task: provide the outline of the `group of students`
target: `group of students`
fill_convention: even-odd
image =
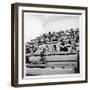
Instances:
[[[26,43],[26,53],[33,54],[40,54],[43,50],[45,54],[46,53],[50,53],[48,54],[54,53],[58,53],[67,52],[72,53],[70,52],[75,52],[79,51],[79,29],[77,28],[78,29],[73,30],[75,29],[66,30],[62,31],[64,30],[60,30],[59,32],[48,32],[47,34],[43,34],[36,38],[37,39],[31,40],[31,41]]]

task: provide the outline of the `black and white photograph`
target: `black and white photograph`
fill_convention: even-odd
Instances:
[[[33,4],[15,3],[17,4],[12,5],[12,67],[12,84],[14,84],[14,86],[26,86],[33,85],[31,86],[40,85],[52,85],[57,84],[78,83],[82,83],[87,82],[87,7],[66,6],[54,5]]]
[[[25,75],[28,76],[46,75],[63,74],[70,74],[79,73],[80,71],[80,59],[79,55],[80,51],[80,43],[79,39],[80,35],[79,36],[80,26],[80,14],[75,15],[71,14],[65,14],[55,13],[57,14],[41,13],[43,12],[39,13],[25,12],[24,15],[25,27],[24,25],[25,31],[25,36],[26,34],[25,40],[26,38],[25,47],[25,65],[26,71]]]

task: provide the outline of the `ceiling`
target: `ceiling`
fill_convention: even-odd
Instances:
[[[37,13],[39,14],[35,13],[28,13],[29,16],[32,16],[37,18],[40,19],[45,22],[49,22],[57,20],[59,20],[71,17],[79,17],[75,15],[60,14],[45,14]]]

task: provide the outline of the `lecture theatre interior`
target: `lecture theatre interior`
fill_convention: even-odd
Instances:
[[[26,26],[27,32],[25,38],[26,38],[25,45],[25,60],[26,72],[26,76],[30,76],[45,75],[50,75],[67,74],[71,74],[80,73],[80,61],[79,52],[80,54],[79,45],[79,18],[76,16],[57,16],[53,15],[55,16],[46,15],[48,16],[42,15],[31,15],[27,14],[25,18],[26,22],[25,28]],[[30,22],[30,19],[31,21],[33,17],[33,23]],[[31,32],[33,31],[34,33]],[[31,35],[33,36],[30,36]]]

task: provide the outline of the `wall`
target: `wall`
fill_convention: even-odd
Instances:
[[[44,34],[43,25],[43,21],[35,16],[28,14],[24,14],[24,18],[25,24],[24,22],[24,27],[25,33],[24,31],[25,37],[25,42],[27,42],[33,39],[37,39],[35,38],[39,36],[42,35],[43,32]],[[36,32],[36,30],[37,30],[37,31]],[[33,34],[33,32],[34,32],[34,33]]]
[[[17,2],[36,3],[56,4],[67,5],[82,6],[88,6],[90,10],[90,2],[89,2],[90,0],[1,0],[0,3],[0,43],[1,41],[0,46],[0,90],[17,90],[15,89],[20,90],[73,90],[71,89],[76,90],[89,90],[90,88],[90,77],[89,78],[89,83],[85,84],[71,84],[63,85],[47,86],[31,87],[18,88],[14,88],[10,86],[11,70],[10,71],[11,67],[11,20],[10,22],[11,18],[11,3]],[[90,20],[90,11],[89,13],[88,17],[89,16],[88,20]],[[90,54],[90,47],[88,47],[88,51]],[[89,54],[89,58],[88,61],[89,59],[88,63],[90,63],[90,56]],[[89,26],[88,33],[90,33],[90,28]],[[90,72],[90,71],[89,69],[88,76],[90,76]],[[88,43],[89,45],[87,46],[90,46],[90,41]],[[90,68],[90,65],[87,67]],[[90,34],[89,37],[87,38],[90,38]]]
[[[59,20],[55,20],[51,22],[48,22],[46,25],[46,30],[50,31],[54,31],[67,30],[67,29],[70,30],[71,28],[74,29],[79,28],[79,17],[65,17],[67,18],[63,18]]]

